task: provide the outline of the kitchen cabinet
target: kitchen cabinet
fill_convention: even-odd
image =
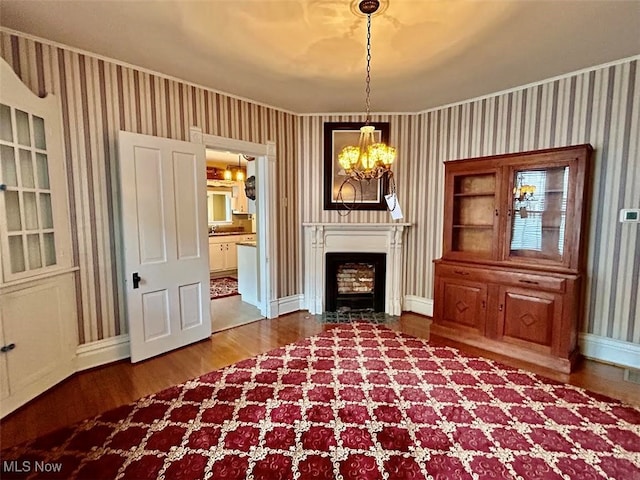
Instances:
[[[214,272],[216,271],[235,270],[237,267],[237,260],[236,241],[226,241],[224,242],[210,242],[209,247],[209,253],[210,271]]]
[[[210,272],[216,272],[238,269],[237,243],[243,241],[255,241],[255,234],[229,234],[231,235],[209,236],[209,256]]]
[[[234,213],[239,213],[244,214],[248,213],[248,200],[246,195],[244,186],[244,182],[235,182],[235,184],[232,188],[233,194],[233,206],[232,208]]]
[[[435,262],[435,293],[433,333],[568,373],[578,357],[577,332],[582,310],[582,289],[584,276],[588,203],[589,165],[592,150],[588,144],[578,146],[449,162],[445,163],[445,204],[443,238],[443,257]]]

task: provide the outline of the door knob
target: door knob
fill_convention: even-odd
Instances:
[[[135,289],[139,288],[139,284],[141,280],[141,278],[138,273],[139,272],[134,272],[132,276],[133,285],[133,289]]]
[[[14,349],[17,346],[13,343],[3,346],[0,348],[0,352],[5,353],[10,351]]]

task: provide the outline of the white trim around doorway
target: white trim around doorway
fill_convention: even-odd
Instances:
[[[276,210],[276,146],[275,142],[257,143],[202,133],[202,128],[193,126],[190,130],[190,141],[197,144],[201,144],[210,149],[244,154],[256,157],[256,224],[259,289],[259,311],[267,318],[274,318],[278,316],[278,303],[274,288],[277,284],[277,228],[272,224]]]

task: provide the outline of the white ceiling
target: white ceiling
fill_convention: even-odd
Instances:
[[[92,0],[0,0],[0,25],[145,68],[237,96],[298,113],[357,112],[364,111],[364,91],[366,18],[356,13],[358,0]],[[441,0],[382,0],[381,10],[372,19],[371,107],[374,112],[415,112],[535,82],[580,69],[640,54],[640,1],[557,0],[553,1],[515,0],[483,1]]]

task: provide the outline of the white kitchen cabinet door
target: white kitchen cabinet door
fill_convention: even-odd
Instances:
[[[237,249],[236,242],[222,242],[220,243],[210,243],[210,272],[216,272],[237,269]]]
[[[221,271],[225,269],[225,249],[224,251],[225,244],[219,243],[211,243],[209,248],[210,250],[210,271],[213,272]]]
[[[233,243],[227,243],[225,253],[225,269],[229,270],[233,270],[237,269],[238,264],[237,253],[237,245],[234,241]]]

